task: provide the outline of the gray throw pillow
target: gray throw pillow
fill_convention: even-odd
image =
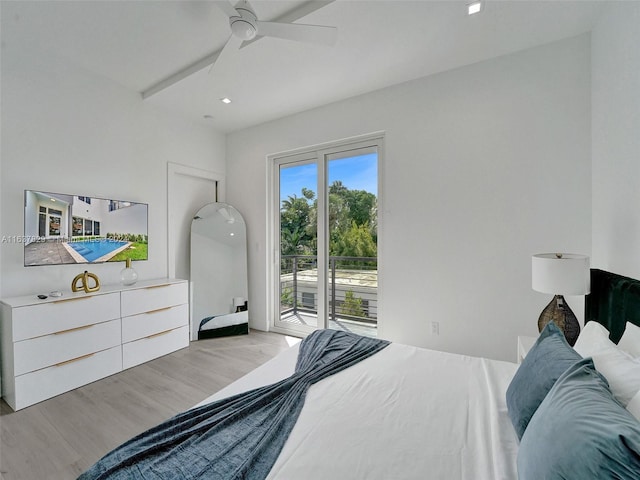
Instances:
[[[559,377],[572,365],[583,358],[567,343],[562,331],[551,321],[546,326],[516,372],[506,392],[506,399],[509,416],[519,439],[521,439],[531,418]]]
[[[521,440],[517,460],[519,480],[568,480],[603,479],[636,480],[640,479],[640,422],[629,413],[613,396],[604,377],[596,370],[590,357],[571,366],[557,381],[532,418]]]

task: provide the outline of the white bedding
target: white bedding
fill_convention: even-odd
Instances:
[[[199,330],[209,330],[223,327],[248,323],[248,311],[245,311],[215,316],[206,322]]]
[[[268,478],[318,480],[359,479],[516,480],[517,437],[506,413],[505,391],[518,365],[510,363],[445,353],[397,344],[392,344],[379,353],[314,385],[309,389],[303,410]],[[282,379],[293,373],[297,354],[297,347],[293,347],[211,397],[203,403]]]

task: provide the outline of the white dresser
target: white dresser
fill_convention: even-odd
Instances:
[[[102,286],[98,292],[87,294],[83,292],[63,292],[63,297],[50,297],[42,301],[35,295],[3,299],[1,304],[2,396],[13,409],[17,410],[174,351],[189,346],[188,281],[164,278],[139,282],[129,288],[118,285]]]

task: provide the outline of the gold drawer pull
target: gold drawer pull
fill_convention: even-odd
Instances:
[[[95,353],[91,353],[86,355],[85,355],[72,359],[62,362],[55,364],[56,367],[64,366],[64,365],[68,364],[88,358],[94,355],[95,355]]]
[[[166,307],[162,308],[145,312],[147,314],[154,314],[163,311],[169,310],[173,307]]]
[[[77,331],[87,329],[92,327],[95,325],[84,325],[86,326],[82,326],[74,328],[56,332],[54,332],[54,336],[55,335],[65,334],[70,332]]]
[[[164,335],[169,333],[173,330],[168,330],[166,331],[165,331],[158,333],[145,337],[145,339],[150,339]]]
[[[93,297],[89,296],[85,296],[83,297],[77,297],[64,299],[53,301],[52,303],[56,304],[60,303],[76,301],[89,299]]]
[[[166,287],[172,285],[170,284],[160,284],[162,285],[157,285],[145,287],[145,289],[152,289]]]

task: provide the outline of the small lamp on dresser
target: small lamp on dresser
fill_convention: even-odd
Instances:
[[[553,298],[540,315],[538,322],[538,329],[540,333],[551,320],[563,331],[568,342],[572,347],[577,340],[580,330],[580,326],[575,315],[566,302],[563,295],[585,295],[590,293],[590,262],[588,256],[578,254],[558,253],[545,253],[532,255],[532,289],[542,293],[553,294]]]

